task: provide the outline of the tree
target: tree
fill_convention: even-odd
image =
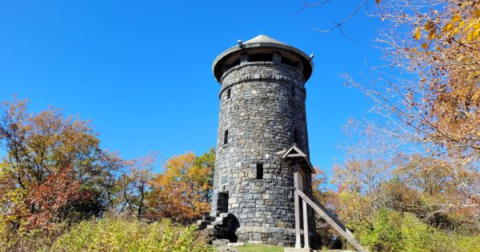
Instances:
[[[146,199],[146,195],[151,191],[150,184],[151,180],[153,177],[152,171],[156,161],[156,157],[154,153],[149,153],[147,156],[127,161],[124,162],[128,170],[123,171],[118,181],[120,192],[119,198],[120,212],[128,211],[129,214],[133,214],[142,218],[145,211]]]
[[[457,173],[455,162],[451,162],[433,157],[415,154],[413,155],[403,155],[397,158],[398,166],[394,171],[394,177],[403,183],[401,187],[404,191],[398,195],[403,195],[401,200],[397,199],[392,208],[400,211],[413,213],[430,225],[440,229],[459,230],[461,229],[473,233],[480,233],[480,221],[477,217],[480,213],[480,207],[478,203],[478,196],[472,195],[472,192],[479,191],[480,185],[470,173],[466,171]],[[390,192],[392,188],[385,188],[385,191]]]
[[[480,31],[480,9],[478,1],[462,0],[427,0],[421,1],[397,0],[395,1],[378,1],[379,14],[386,23],[386,29],[379,35],[378,44],[383,45],[386,58],[393,71],[375,68],[370,83],[359,83],[347,77],[348,82],[361,90],[375,101],[377,111],[391,120],[391,125],[396,125],[395,135],[407,135],[413,141],[423,144],[430,144],[430,148],[435,147],[437,153],[445,152],[451,157],[463,160],[459,162],[478,162],[480,155],[480,137],[479,133],[480,121],[480,88],[478,84],[480,80],[480,46],[478,42]]]
[[[478,42],[480,31],[480,6],[478,1],[461,0],[425,1],[396,0],[398,1],[383,1],[378,5],[381,17],[386,21],[386,28],[377,41],[385,46],[386,59],[395,70],[375,70],[370,83],[359,83],[349,79],[351,83],[373,99],[376,104],[376,111],[385,116],[389,123],[381,129],[391,137],[405,139],[418,149],[406,155],[399,153],[399,160],[403,164],[394,172],[403,183],[408,183],[410,188],[420,189],[423,207],[428,208],[422,215],[463,212],[465,218],[470,213],[477,213],[480,208],[479,203],[472,203],[480,194],[480,134],[480,46]],[[395,73],[404,74],[399,76]]]
[[[403,251],[395,243],[417,239],[415,232],[421,232],[411,225],[412,230],[396,229],[389,229],[389,225],[397,225],[395,218],[409,216],[416,221],[423,221],[421,228],[427,227],[429,234],[466,236],[462,239],[468,240],[469,246],[476,246],[480,231],[480,221],[478,217],[480,213],[479,201],[476,193],[479,189],[478,174],[471,174],[468,169],[458,169],[456,160],[433,156],[429,153],[417,152],[407,153],[411,150],[405,146],[397,146],[383,137],[380,131],[371,129],[369,124],[360,132],[355,134],[355,141],[347,146],[344,161],[335,165],[333,181],[339,186],[337,191],[330,191],[322,198],[325,205],[336,213],[359,238],[362,244],[369,245],[373,251],[387,251],[386,246],[392,251]],[[449,244],[443,240],[439,240],[438,248]],[[328,238],[329,230],[322,229],[322,236]],[[389,235],[395,235],[395,239],[385,239]],[[330,236],[330,241],[336,241],[335,236]],[[392,214],[382,215],[382,210]],[[441,249],[428,251],[445,251]],[[451,246],[462,246],[455,243]],[[381,243],[381,247],[374,247]],[[470,241],[469,235],[473,236]]]
[[[480,34],[480,3],[475,0],[377,0],[374,12],[385,24],[376,42],[384,51],[386,66],[374,66],[366,81],[359,82],[346,75],[346,81],[363,92],[375,102],[374,111],[384,116],[377,122],[364,124],[357,145],[370,141],[374,145],[361,147],[351,146],[352,151],[346,153],[346,161],[336,167],[337,182],[341,183],[343,192],[356,193],[358,199],[365,200],[377,209],[386,206],[414,213],[425,221],[437,220],[439,215],[447,216],[461,215],[463,219],[475,220],[469,227],[478,226],[478,218],[472,218],[480,209],[477,199],[480,194],[480,130],[480,46],[478,42]],[[339,29],[361,8],[368,5],[369,1],[359,0],[360,6],[346,19],[332,28]],[[331,1],[323,1],[316,4],[306,4],[306,7],[321,6]],[[392,142],[402,143],[392,147],[384,144]],[[374,133],[370,138],[362,136],[370,131]],[[375,152],[393,155],[370,155]]]
[[[98,216],[101,209],[100,203],[95,195],[95,191],[84,188],[81,188],[81,183],[74,178],[74,172],[71,167],[60,169],[57,173],[49,175],[43,183],[35,187],[28,195],[25,200],[26,204],[32,208],[26,216],[29,226],[46,230],[54,228],[54,225],[66,221],[70,223],[77,222],[87,216]]]
[[[66,220],[78,220],[98,215],[112,204],[113,187],[115,174],[122,164],[121,160],[114,154],[106,152],[99,147],[99,140],[91,128],[88,121],[84,121],[77,118],[64,117],[60,111],[52,107],[37,114],[27,113],[27,100],[14,99],[10,102],[3,102],[0,123],[0,143],[6,152],[0,163],[2,170],[0,185],[1,194],[6,195],[16,192],[21,192],[21,200],[14,202],[1,203],[4,211],[10,214],[15,213],[25,203],[26,214],[20,211],[16,223],[11,222],[10,227],[17,230],[21,222],[27,219],[31,221],[30,226],[44,228]]]
[[[207,171],[207,174],[203,176],[204,180],[203,182],[205,186],[203,188],[203,193],[202,193],[205,197],[205,202],[211,203],[212,191],[211,191],[213,187],[213,181],[215,162],[215,151],[213,147],[207,152],[206,152],[202,155],[196,158],[195,163],[196,166],[201,167],[205,167]]]
[[[150,183],[152,190],[148,197],[149,210],[150,208],[149,218],[156,219],[166,217],[175,219],[180,222],[187,223],[200,217],[209,211],[209,203],[212,185],[211,183],[213,171],[213,149],[210,152],[198,157],[192,152],[170,158],[165,165],[163,173],[154,177]]]

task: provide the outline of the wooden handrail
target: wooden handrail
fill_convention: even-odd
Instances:
[[[296,189],[298,196],[318,213],[323,218],[352,245],[360,252],[367,252],[354,237],[352,233],[332,214],[319,202],[311,196],[307,195],[303,192],[297,188]]]

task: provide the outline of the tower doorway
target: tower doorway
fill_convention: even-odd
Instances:
[[[217,207],[218,212],[223,213],[228,213],[228,200],[229,196],[227,191],[226,193],[220,193],[218,194]]]

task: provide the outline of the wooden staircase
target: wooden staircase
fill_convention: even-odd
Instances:
[[[323,218],[343,237],[353,246],[360,252],[367,252],[367,250],[363,248],[350,231],[333,215],[319,202],[311,196],[307,195],[299,189],[296,189],[298,195],[302,200],[319,214]],[[304,215],[304,218],[307,218],[307,215]]]
[[[310,247],[308,225],[308,213],[307,209],[309,205],[313,209],[344,238],[360,252],[368,252],[360,244],[349,230],[332,214],[319,202],[311,196],[306,194],[303,192],[306,182],[306,176],[310,174],[315,174],[316,172],[311,164],[307,155],[295,144],[288,149],[276,153],[281,159],[284,165],[292,169],[294,177],[294,193],[295,215],[295,225],[296,239],[295,248],[285,248],[284,252],[305,251],[313,251]],[[304,242],[303,248],[302,249],[301,238],[300,223],[301,209],[303,210]]]

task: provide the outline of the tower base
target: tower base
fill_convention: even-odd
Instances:
[[[245,226],[240,226],[233,214],[226,213],[222,213],[215,216],[204,216],[203,220],[198,220],[199,230],[207,229],[211,240],[225,239],[232,243],[257,244],[266,244],[270,245],[291,247],[295,246],[296,238],[295,228],[277,227],[267,227]],[[316,241],[318,237],[315,237],[315,234],[310,233],[310,241]],[[301,230],[301,238],[303,244],[303,230]],[[315,242],[312,242],[313,247],[315,247]],[[294,250],[297,251],[304,251],[302,250]]]
[[[267,227],[239,227],[236,232],[238,237],[238,241],[246,243],[255,244],[266,244],[278,246],[293,246],[295,243],[295,229],[291,228]]]

